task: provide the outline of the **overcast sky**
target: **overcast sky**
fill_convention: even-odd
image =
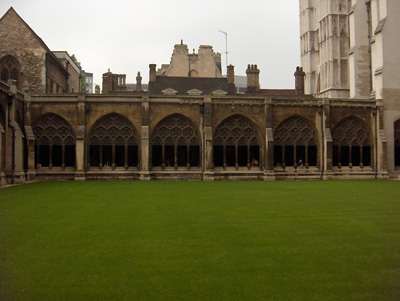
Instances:
[[[223,68],[225,74],[225,36],[217,30],[228,32],[228,64],[235,65],[235,75],[245,75],[247,64],[257,64],[260,71],[260,83],[262,88],[294,88],[294,70],[300,63],[299,36],[299,0],[203,0],[199,1],[181,0],[116,0],[110,1],[96,0],[0,0],[0,15],[3,15],[12,5],[17,12],[44,41],[51,50],[66,50],[70,55],[75,54],[85,71],[94,73],[94,82],[101,85],[102,75],[109,67],[112,72],[126,74],[128,83],[135,83],[137,71],[141,71],[144,83],[148,83],[148,64],[155,63],[159,67],[170,62],[174,44],[178,44],[182,39],[192,53],[194,47],[198,53],[199,45],[212,45],[215,52],[221,52]]]

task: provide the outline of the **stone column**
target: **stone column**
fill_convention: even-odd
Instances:
[[[376,114],[376,118],[374,124],[376,127],[377,136],[375,142],[376,140],[377,145],[376,149],[377,153],[375,157],[378,163],[377,174],[377,178],[388,178],[387,163],[387,140],[383,126],[383,100],[377,100],[376,105],[376,109],[372,115]]]
[[[203,181],[214,181],[213,164],[213,145],[212,126],[211,122],[212,116],[212,100],[211,95],[204,95],[204,111],[203,115],[204,117],[203,121],[204,125],[203,140],[203,146],[202,150],[203,156],[202,155],[203,161]]]
[[[85,166],[86,168],[85,159],[85,145],[86,123],[86,101],[85,94],[82,93],[78,95],[77,114],[77,121],[78,119],[76,134],[75,157],[76,161],[75,180],[86,180],[86,171]]]
[[[25,109],[24,124],[27,146],[27,154],[26,154],[28,161],[27,179],[28,181],[32,181],[36,177],[35,158],[35,139],[31,125],[31,117],[30,113],[31,103],[31,97],[28,90],[27,91],[26,89],[25,94],[26,92],[24,101]]]
[[[4,171],[3,160],[4,160],[3,156],[5,153],[5,151],[3,149],[3,136],[5,136],[5,132],[1,125],[0,126],[0,187],[5,185],[6,183],[6,179]]]
[[[149,144],[149,97],[147,93],[142,96],[142,121],[141,132],[140,155],[140,180],[150,180],[149,163],[149,149],[150,145]]]

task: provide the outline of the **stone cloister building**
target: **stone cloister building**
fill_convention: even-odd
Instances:
[[[304,71],[298,66],[294,74],[294,90],[273,90],[261,89],[259,83],[259,70],[256,64],[247,67],[247,93],[236,94],[233,66],[228,66],[227,77],[221,77],[220,59],[210,46],[200,46],[199,55],[189,54],[184,43],[176,45],[171,62],[157,71],[154,64],[149,65],[149,91],[141,91],[141,74],[137,75],[136,91],[126,91],[125,75],[108,72],[103,75],[103,93],[89,94],[66,91],[58,93],[33,90],[34,76],[20,71],[29,69],[30,62],[24,63],[24,48],[14,51],[13,37],[0,32],[1,50],[0,64],[11,56],[19,78],[8,77],[0,83],[0,184],[21,183],[31,179],[46,180],[59,179],[78,180],[115,179],[138,180],[241,180],[383,178],[388,177],[386,152],[387,142],[381,135],[384,125],[382,100],[373,99],[323,98],[304,93]],[[1,26],[5,21],[20,24],[22,34],[25,26],[16,13],[8,11],[0,21]],[[196,63],[186,65],[188,55]]]

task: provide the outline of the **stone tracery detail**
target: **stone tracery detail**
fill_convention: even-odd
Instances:
[[[37,142],[36,153],[36,163],[42,166],[47,166],[51,167],[56,166],[73,166],[75,163],[75,135],[71,127],[67,121],[55,114],[46,114],[39,118],[32,129]]]
[[[317,145],[318,135],[314,127],[304,117],[298,116],[292,116],[280,123],[275,131],[274,140],[274,165],[285,167],[286,166],[294,166],[305,167],[317,165]]]
[[[225,168],[228,166],[234,166],[237,168],[240,166],[246,166],[251,169],[251,165],[260,165],[260,142],[258,130],[252,122],[248,119],[239,115],[235,115],[225,120],[219,125],[214,134],[214,166],[222,166]]]
[[[124,166],[126,170],[130,166],[138,165],[138,139],[136,130],[132,123],[129,120],[122,116],[114,113],[105,116],[95,123],[90,132],[88,142],[89,140],[89,160],[91,166],[108,167],[114,168],[118,166]]]
[[[344,119],[337,124],[334,129],[332,134],[333,156],[333,166],[368,166],[371,162],[371,135],[366,127],[359,119],[354,116],[349,117]]]
[[[162,166],[162,168],[173,166],[177,169],[179,165],[188,167],[200,165],[200,136],[197,129],[193,125],[188,118],[178,114],[173,114],[160,121],[154,130],[151,141],[152,143],[152,166]]]
[[[0,76],[3,81],[7,82],[7,80],[12,79],[17,81],[17,85],[18,85],[19,77],[19,69],[20,69],[18,61],[13,57],[11,56],[5,56],[0,63]]]

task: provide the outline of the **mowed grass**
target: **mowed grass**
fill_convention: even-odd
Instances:
[[[372,181],[231,182],[42,182],[0,189],[0,300],[299,300],[400,300],[400,181]]]

